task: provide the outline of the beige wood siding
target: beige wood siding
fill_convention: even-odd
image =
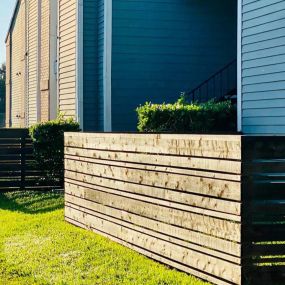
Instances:
[[[11,123],[10,117],[11,115],[11,107],[10,103],[11,95],[11,76],[10,78],[11,72],[11,38],[10,33],[9,33],[6,40],[6,115],[5,124],[6,128],[10,127]]]
[[[76,29],[76,0],[59,0],[59,44],[58,65],[59,63],[58,81],[59,111],[64,114],[65,117],[71,117],[76,118]]]
[[[11,90],[12,94],[11,101],[11,127],[24,127],[25,109],[25,105],[24,101],[25,97],[25,2],[21,1],[18,8],[17,15],[13,28],[11,32],[11,39],[12,43],[11,48]]]
[[[38,20],[38,0],[30,0],[28,3],[28,13],[29,17],[27,27],[28,25],[28,31],[27,35],[28,39],[28,70],[27,95],[28,99],[27,106],[27,124],[29,125],[37,123],[37,109],[38,87],[38,27],[39,29]]]
[[[51,7],[51,0],[31,0],[27,1],[19,1],[16,9],[13,15],[11,25],[9,29],[9,35],[6,40],[7,58],[7,70],[11,78],[7,78],[7,107],[6,126],[19,127],[30,126],[38,122],[50,120],[50,82],[52,76],[53,84],[53,98],[57,98],[56,81],[56,75],[54,66],[57,49],[57,6],[56,8],[57,0],[52,1],[53,5]],[[56,111],[56,99],[53,99],[53,118],[55,117]],[[54,41],[51,46],[51,39]],[[51,30],[51,20],[53,21]],[[50,75],[53,71],[53,76]],[[53,59],[51,61],[51,54]]]

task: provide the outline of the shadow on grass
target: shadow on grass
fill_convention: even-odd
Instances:
[[[25,213],[28,214],[39,214],[51,212],[63,208],[64,204],[64,196],[62,192],[56,191],[31,191],[27,190],[25,191],[4,192],[0,192],[0,210],[6,210]]]

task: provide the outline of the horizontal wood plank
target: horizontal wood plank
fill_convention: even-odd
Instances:
[[[107,150],[114,151],[119,151],[145,153],[165,154],[169,155],[192,156],[239,160],[241,159],[241,136],[227,136],[205,135],[178,135],[156,134],[110,134],[66,133],[65,136],[65,146],[86,148]]]
[[[212,254],[221,258],[237,263],[239,263],[239,259],[241,251],[241,245],[238,243],[230,241],[194,231],[181,227],[178,225],[173,225],[153,219],[129,212],[100,204],[92,201],[88,201],[82,197],[80,197],[67,193],[66,194],[66,205],[72,205],[72,207],[76,207],[92,210],[108,216],[112,216],[142,227],[151,229],[164,235],[167,239],[174,238],[187,242],[188,246],[195,245],[202,247],[204,247],[204,251],[210,250]]]
[[[240,224],[235,222],[216,218],[182,210],[154,204],[108,193],[99,191],[91,191],[78,185],[77,189],[82,190],[85,199],[91,201],[133,213],[156,220],[196,231],[233,241],[240,242]]]
[[[143,248],[141,248],[132,243],[128,243],[125,241],[117,238],[111,235],[99,230],[95,228],[89,228],[82,222],[80,222],[68,217],[65,217],[65,220],[70,223],[78,227],[84,228],[87,230],[92,230],[93,232],[106,237],[131,249],[150,258],[158,261],[178,269],[179,270],[186,272],[204,280],[206,280],[213,283],[221,285],[232,285],[232,283],[227,282],[218,278],[217,277],[205,274],[203,271],[199,271],[194,268],[189,267],[177,262],[174,260],[166,258],[153,252],[151,252]]]
[[[137,153],[128,152],[112,151],[107,151],[100,149],[91,149],[72,147],[65,147],[65,155],[80,157],[97,159],[104,160],[108,161],[109,163],[115,161],[123,162],[136,163],[139,165],[155,165],[171,167],[175,167],[185,169],[193,169],[198,170],[211,171],[215,174],[215,171],[234,174],[239,175],[241,174],[241,162],[232,160],[224,160],[212,158],[201,158],[186,156],[188,157],[183,156],[151,154]]]
[[[240,216],[241,212],[241,203],[233,201],[226,200],[210,197],[179,191],[179,192],[167,189],[163,189],[151,186],[141,185],[136,184],[132,183],[94,176],[90,176],[79,173],[68,171],[65,172],[66,181],[75,184],[92,188],[92,186],[97,187],[105,187],[109,189],[108,191],[114,191],[127,192],[121,195],[131,196],[129,195],[134,194],[142,195],[144,200],[144,197],[151,197],[159,199],[162,201],[175,202],[181,204],[181,207],[185,206],[199,207],[197,208],[211,210],[227,214],[230,214]],[[237,220],[239,218],[234,217],[230,218]]]
[[[209,274],[221,277],[226,280],[238,284],[240,283],[241,267],[225,261],[212,257],[197,252],[160,239],[147,234],[146,233],[129,228],[119,220],[111,218],[105,219],[105,217],[99,214],[94,215],[67,207],[66,210],[66,216],[75,220],[81,221],[90,228],[94,228],[107,234],[111,235],[128,243],[133,243],[133,240],[136,240],[136,245],[140,247],[156,253],[167,258],[175,260],[187,266],[201,270]]]
[[[95,176],[102,177],[124,181],[128,181],[134,183],[169,189],[173,189],[179,191],[183,191],[191,193],[198,193],[207,196],[218,197],[231,200],[240,201],[241,197],[240,182],[214,179],[203,177],[169,173],[170,172],[147,171],[147,170],[127,168],[115,166],[95,164],[81,161],[77,161],[66,159],[65,162],[65,169],[67,170]]]
[[[122,161],[107,160],[97,159],[79,156],[65,154],[65,159],[97,164],[101,165],[116,166],[126,168],[138,169],[145,170],[170,173],[177,174],[182,174],[192,176],[217,179],[241,182],[241,175],[211,171],[207,171],[202,169],[190,168],[171,167],[171,166],[156,165],[144,163],[134,163]],[[150,162],[151,158],[147,159],[146,157],[146,161]]]

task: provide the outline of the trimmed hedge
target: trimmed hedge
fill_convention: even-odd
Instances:
[[[63,186],[64,176],[64,132],[75,132],[80,131],[79,124],[72,119],[64,119],[61,115],[56,120],[50,121],[44,123],[40,123],[30,127],[29,132],[32,139],[36,164],[37,169],[41,171],[44,175],[44,179],[48,181],[54,185],[58,185]]]
[[[143,132],[159,132],[182,133],[232,133],[237,131],[237,114],[236,107],[229,101],[220,102],[210,101],[206,103],[187,103],[182,96],[175,104],[155,104],[147,103],[137,108],[138,120],[138,131]]]

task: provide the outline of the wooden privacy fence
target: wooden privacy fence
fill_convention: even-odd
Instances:
[[[54,185],[50,185],[43,179],[44,177],[43,173],[36,168],[34,159],[32,142],[27,129],[0,129],[0,191],[3,191],[28,188],[29,189],[40,189],[54,187]]]
[[[145,255],[216,284],[273,284],[273,278],[284,279],[285,251],[284,203],[285,199],[284,179],[285,173],[285,138],[230,136],[187,135],[123,134],[102,134],[70,133],[65,135],[65,189],[66,197],[65,217],[68,222],[108,237]]]

